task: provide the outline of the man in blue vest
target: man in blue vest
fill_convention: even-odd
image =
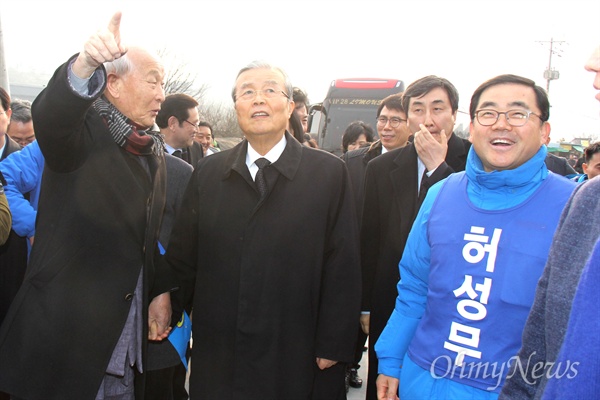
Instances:
[[[513,75],[502,75],[486,81],[473,93],[470,106],[470,140],[473,145],[469,152],[465,171],[454,174],[430,188],[412,228],[399,266],[401,279],[395,309],[375,346],[379,362],[378,399],[397,399],[398,387],[402,398],[496,399],[504,382],[511,362],[520,347],[522,331],[534,298],[537,281],[541,275],[560,214],[574,187],[574,183],[548,172],[544,162],[547,151],[543,145],[550,132],[548,98],[546,92],[529,79]]]

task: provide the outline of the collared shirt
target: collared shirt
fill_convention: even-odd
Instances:
[[[423,174],[426,169],[425,164],[422,162],[420,158],[417,158],[418,162],[418,177],[417,190],[420,191]],[[429,177],[434,173],[437,168],[437,167],[431,171],[427,171],[427,176]]]
[[[175,151],[179,150],[183,152],[183,149],[176,149],[171,146],[165,142],[165,147],[167,151],[168,154],[172,155]]]
[[[4,152],[5,149],[8,142],[8,135],[6,134],[2,134],[5,135],[5,139],[4,144],[0,149],[0,158]]]
[[[253,179],[255,179],[256,174],[258,171],[258,167],[255,163],[256,160],[260,158],[265,158],[272,163],[276,162],[283,152],[286,146],[287,142],[284,135],[282,138],[268,153],[263,156],[261,155],[253,149],[250,143],[248,143],[248,148],[246,158],[246,164]]]

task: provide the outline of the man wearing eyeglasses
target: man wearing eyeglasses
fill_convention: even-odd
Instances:
[[[367,163],[361,233],[361,255],[363,278],[362,310],[361,323],[363,330],[369,334],[369,376],[367,386],[367,400],[376,399],[377,359],[374,349],[375,344],[393,310],[397,294],[396,285],[399,279],[398,265],[409,232],[425,194],[430,186],[454,172],[464,170],[466,158],[470,143],[453,134],[454,124],[458,107],[459,94],[454,85],[446,79],[435,76],[426,76],[410,84],[402,95],[401,114],[379,116],[378,129],[383,142],[389,135],[389,126],[394,124],[403,125],[406,132],[414,136],[413,143],[386,153]]]
[[[501,75],[485,82],[476,89],[471,99],[470,149],[465,171],[452,175],[429,190],[412,228],[399,266],[401,276],[395,308],[375,347],[379,361],[378,395],[380,399],[397,399],[398,384],[401,398],[451,398],[496,399],[521,343],[522,333],[561,212],[576,184],[547,171],[545,141],[550,132],[549,103],[546,92],[531,80],[513,75]]]
[[[12,112],[7,130],[7,134],[16,142],[20,145],[24,147],[35,140],[35,135],[31,113],[31,104],[29,101],[18,99],[14,99],[11,103],[10,107]]]
[[[171,94],[166,97],[157,116],[156,121],[161,133],[164,137],[166,152],[187,162],[195,168],[198,162],[203,156],[203,150],[201,145],[194,140],[198,132],[200,120],[198,108],[198,102],[192,97],[186,94]]]
[[[357,207],[359,222],[362,214],[362,203],[364,196],[364,182],[367,165],[369,161],[383,154],[407,144],[410,132],[406,123],[406,114],[402,106],[402,93],[397,93],[389,96],[382,100],[377,110],[376,119],[376,126],[379,139],[369,146],[346,152],[342,157],[347,166]],[[362,386],[362,379],[358,376],[359,363],[362,357],[364,344],[368,334],[368,327],[364,331],[359,323],[358,330],[358,338],[354,363],[348,367],[348,385],[357,388]],[[363,320],[369,317],[366,312]],[[375,364],[377,359],[372,352]],[[372,379],[375,380],[376,374]]]
[[[194,321],[193,342],[202,346],[201,352],[193,349],[189,385],[191,399],[345,399],[344,375],[346,362],[352,362],[357,320],[360,312],[360,279],[358,231],[355,208],[346,167],[340,159],[331,154],[304,146],[292,137],[286,128],[294,107],[291,82],[282,70],[262,62],[255,62],[240,70],[232,94],[238,122],[245,139],[232,149],[216,153],[201,160],[192,176],[166,254],[166,260],[178,276],[181,287],[174,300],[185,304],[193,298]]]

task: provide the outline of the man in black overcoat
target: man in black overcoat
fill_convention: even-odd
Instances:
[[[148,132],[164,99],[163,89],[164,69],[155,56],[138,47],[124,48],[120,43],[120,13],[115,13],[106,29],[95,34],[85,43],[83,51],[58,68],[46,87],[33,103],[32,112],[37,138],[45,159],[35,241],[24,281],[0,330],[0,389],[19,399],[71,400],[116,398],[123,399],[143,398],[143,374],[147,341],[165,339],[171,329],[170,274],[157,268],[157,241],[165,200],[165,171],[162,139]]]
[[[283,70],[257,61],[241,69],[232,93],[239,124],[246,139],[232,149],[216,153],[201,160],[192,176],[165,257],[178,276],[184,305],[193,296],[194,323],[193,344],[202,348],[192,350],[190,392],[191,399],[345,399],[345,363],[352,361],[360,303],[359,241],[355,207],[347,170],[342,160],[328,153],[303,146],[285,130],[294,107],[291,84]]]
[[[364,147],[344,153],[341,158],[345,161],[350,177],[357,206],[358,220],[361,221],[362,207],[364,196],[364,184],[366,169],[369,162],[380,155],[406,145],[411,132],[406,124],[407,118],[402,105],[402,92],[390,95],[383,99],[377,110],[376,118],[377,122],[376,126],[379,139],[367,147]],[[349,386],[357,388],[362,386],[362,380],[357,373],[363,354],[364,345],[368,336],[368,331],[364,331],[358,322],[358,337],[354,363],[349,365],[347,377]]]
[[[371,400],[377,399],[376,384],[378,363],[374,347],[394,308],[397,295],[397,283],[400,278],[398,265],[411,227],[429,187],[453,173],[464,170],[470,142],[456,136],[453,132],[459,99],[457,90],[448,80],[434,76],[428,76],[411,83],[403,93],[402,105],[407,114],[407,123],[414,141],[403,147],[384,154],[374,159],[367,164],[361,231],[361,254],[363,278],[362,308],[361,325],[369,334],[369,369],[366,399]]]

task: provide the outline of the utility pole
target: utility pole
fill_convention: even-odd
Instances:
[[[10,96],[10,88],[8,76],[8,69],[5,60],[4,42],[3,33],[1,22],[1,17],[0,20],[0,87],[4,88]]]
[[[555,54],[559,57],[561,57],[560,52],[555,49],[554,45],[559,44],[566,43],[563,41],[557,41],[552,38],[548,41],[539,41],[539,43],[550,43],[549,54],[548,66],[544,73],[544,78],[547,81],[546,90],[549,95],[550,81],[558,79],[560,75],[556,69],[552,67],[552,55]]]

